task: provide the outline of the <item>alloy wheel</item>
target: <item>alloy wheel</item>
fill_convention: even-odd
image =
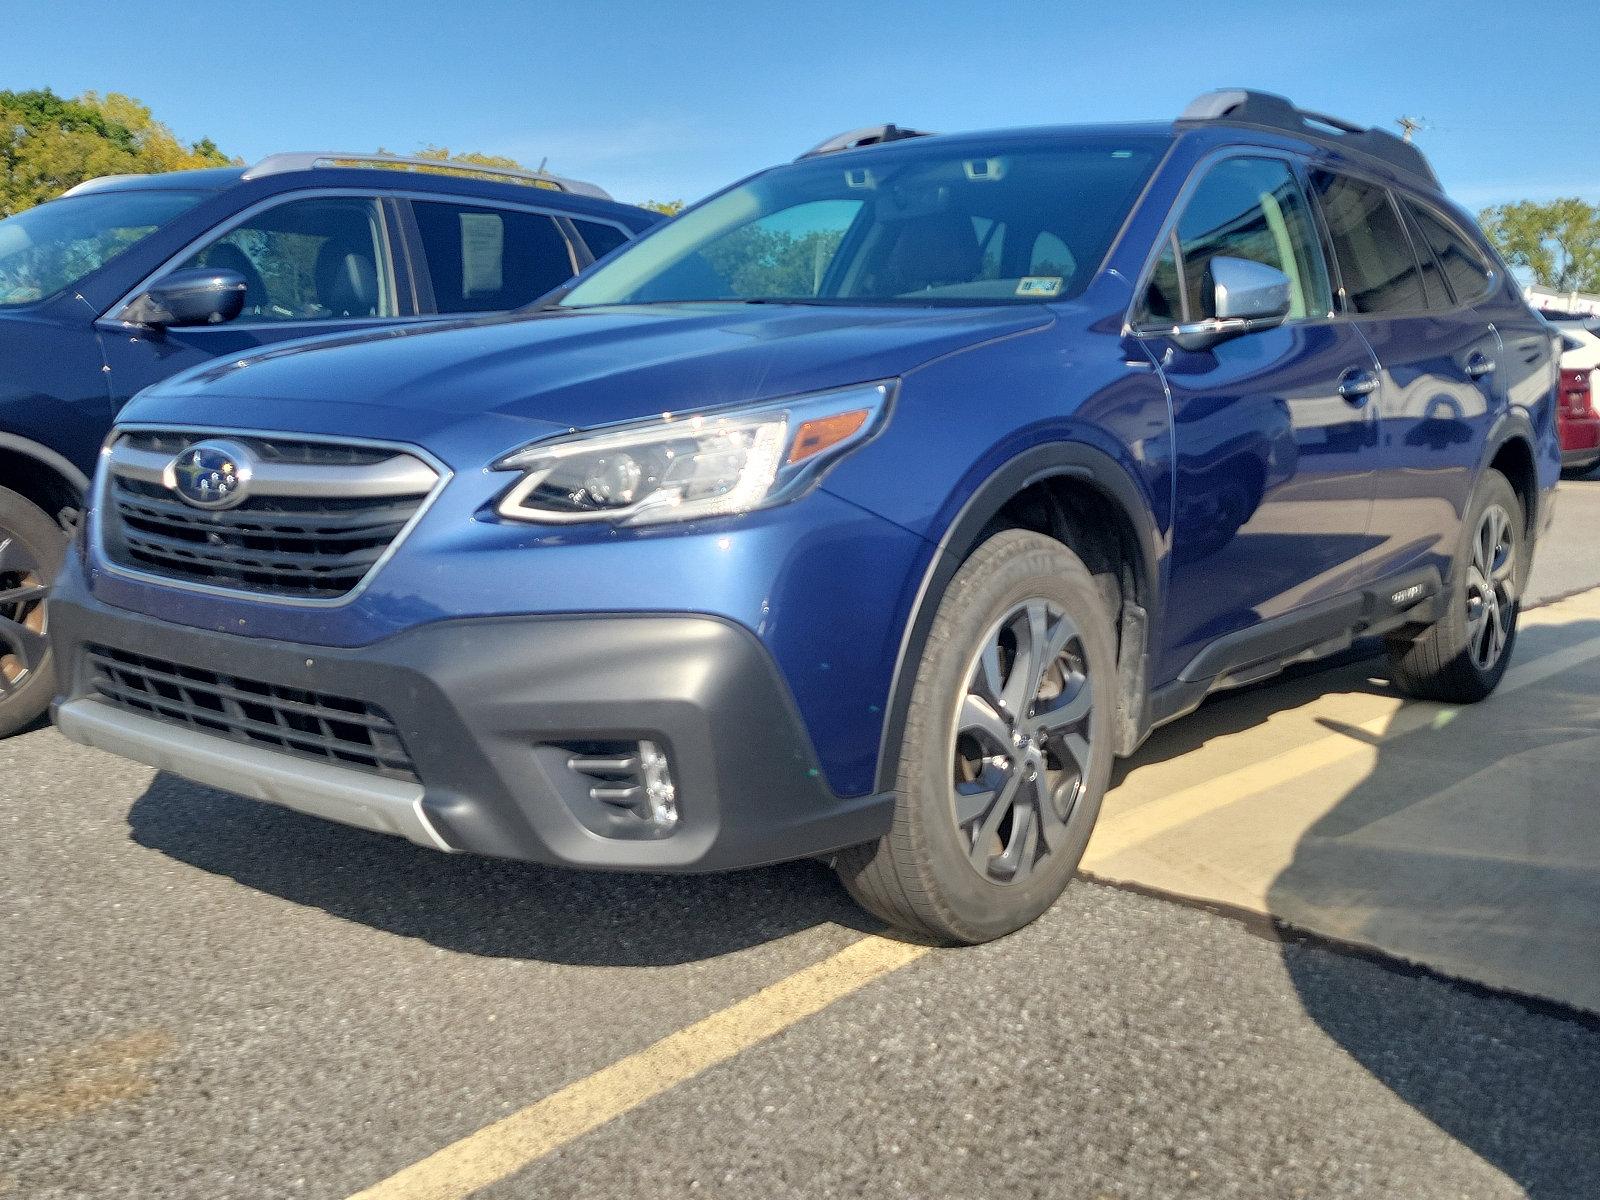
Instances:
[[[970,664],[953,722],[952,800],[954,816],[973,868],[990,881],[1010,885],[1028,879],[1052,852],[1066,843],[1069,821],[1083,791],[1091,756],[1090,728],[1093,694],[1081,632],[1074,620],[1057,605],[1041,598],[1021,602],[991,627]]]
[[[1516,554],[1511,517],[1501,505],[1490,505],[1481,516],[1474,538],[1472,558],[1466,574],[1466,611],[1469,654],[1480,671],[1490,671],[1501,658],[1509,641],[1517,612],[1516,582],[1515,577]]]
[[[45,600],[50,588],[36,556],[17,538],[0,530],[0,703],[30,680],[43,663],[48,647],[45,626]]]

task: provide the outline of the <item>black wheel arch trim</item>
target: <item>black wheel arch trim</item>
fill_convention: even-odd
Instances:
[[[952,579],[994,519],[1009,501],[1031,486],[1053,478],[1078,479],[1096,488],[1124,514],[1135,535],[1138,562],[1134,564],[1140,588],[1138,602],[1148,608],[1158,593],[1164,545],[1149,504],[1134,478],[1109,454],[1084,443],[1064,442],[1036,446],[1014,457],[994,471],[972,493],[944,531],[929,562],[905,624],[888,695],[875,779],[878,792],[891,791],[895,782],[896,748],[903,735],[916,673],[936,612]],[[1141,640],[1148,637],[1148,620],[1138,622]],[[1114,628],[1120,616],[1113,614]],[[1136,651],[1142,658],[1143,644]]]
[[[1525,530],[1530,542],[1536,538],[1543,512],[1543,495],[1538,483],[1539,456],[1538,451],[1538,439],[1533,424],[1525,411],[1519,408],[1512,408],[1500,415],[1485,438],[1484,447],[1474,478],[1474,495],[1479,480],[1504,448],[1512,442],[1521,442],[1534,466],[1535,485],[1529,498],[1528,511],[1524,513]]]
[[[31,458],[44,467],[59,475],[82,496],[86,496],[89,489],[89,479],[77,466],[64,456],[44,445],[17,435],[0,432],[0,450],[10,450]]]

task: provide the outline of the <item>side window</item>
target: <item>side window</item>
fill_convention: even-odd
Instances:
[[[1407,200],[1407,204],[1427,244],[1433,251],[1453,292],[1458,304],[1471,304],[1483,299],[1489,292],[1494,272],[1469,238],[1450,223],[1423,205]]]
[[[1417,260],[1389,193],[1379,185],[1325,171],[1312,173],[1312,188],[1321,204],[1349,303],[1356,313],[1418,312],[1426,308],[1426,292]]]
[[[244,277],[248,288],[239,321],[304,321],[396,316],[393,276],[377,202],[357,197],[318,197],[291,201],[254,215],[191,257],[183,266],[206,266],[234,271]]]
[[[1411,207],[1404,199],[1397,197],[1400,201],[1406,230],[1420,267],[1426,306],[1430,311],[1447,311],[1454,307],[1451,291],[1445,280],[1439,263],[1418,225]]]
[[[1169,249],[1158,265],[1150,299],[1151,316],[1169,319],[1175,298],[1181,301],[1185,321],[1203,320],[1216,316],[1213,290],[1209,285],[1211,260],[1220,256],[1252,260],[1281,270],[1291,281],[1290,319],[1326,316],[1332,307],[1330,286],[1307,202],[1289,165],[1281,160],[1243,157],[1225,160],[1211,169],[1194,191],[1177,225],[1178,254]],[[1165,315],[1154,311],[1157,303],[1169,311]]]
[[[595,259],[601,258],[629,240],[629,235],[619,227],[604,223],[574,219],[573,224]]]
[[[1154,324],[1180,324],[1189,320],[1185,304],[1182,281],[1176,251],[1176,236],[1168,241],[1166,250],[1158,261],[1148,287],[1144,313]]]
[[[552,218],[543,214],[457,203],[413,200],[412,207],[427,264],[436,310],[442,314],[507,310],[530,303],[576,274],[569,246]]]

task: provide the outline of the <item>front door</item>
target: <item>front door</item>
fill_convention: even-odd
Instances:
[[[1348,593],[1360,583],[1362,559],[1371,546],[1373,410],[1377,363],[1357,328],[1332,318],[1333,293],[1308,203],[1289,160],[1241,155],[1214,164],[1193,190],[1152,279],[1142,325],[1152,329],[1215,316],[1214,298],[1206,294],[1210,260],[1220,255],[1262,262],[1284,272],[1291,281],[1291,315],[1281,326],[1240,336],[1202,352],[1186,351],[1168,338],[1152,340],[1172,403],[1175,459],[1173,535],[1169,562],[1168,609],[1155,683],[1170,682],[1209,645],[1231,635],[1247,636],[1261,623]]]
[[[401,288],[389,248],[392,242],[383,207],[373,197],[323,195],[291,199],[252,214],[172,268],[207,266],[238,272],[247,282],[244,308],[236,319],[223,325],[149,330],[121,324],[113,313],[99,323],[113,405],[118,409],[139,390],[191,366],[213,359],[245,355],[265,344],[374,325],[411,311],[399,302]]]

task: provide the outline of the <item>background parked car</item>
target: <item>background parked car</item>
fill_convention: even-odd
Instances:
[[[35,719],[50,699],[43,600],[84,498],[97,452],[118,410],[141,388],[214,357],[242,355],[268,343],[324,333],[519,307],[541,296],[660,219],[660,214],[614,202],[594,184],[523,172],[412,160],[314,152],[272,156],[253,166],[95,179],[52,201],[0,221],[0,737]]]
[[[1586,474],[1600,463],[1600,316],[1569,315],[1546,312],[1545,317],[1562,333],[1564,349],[1561,359],[1561,380],[1558,422],[1564,473],[1571,477]]]

